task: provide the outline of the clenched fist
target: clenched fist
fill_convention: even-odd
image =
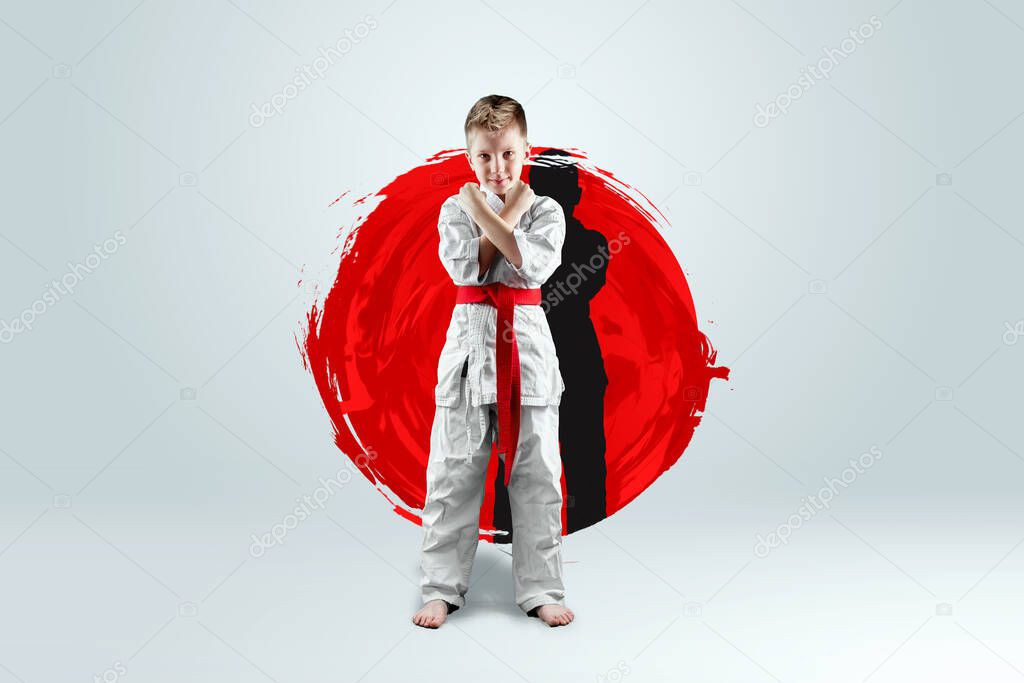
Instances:
[[[476,215],[476,213],[481,207],[486,206],[486,195],[477,183],[468,182],[463,185],[459,193],[459,199],[462,204],[471,214]]]
[[[505,206],[511,208],[517,216],[521,216],[527,212],[532,206],[536,197],[534,192],[530,186],[521,180],[515,179],[507,191],[505,197]]]

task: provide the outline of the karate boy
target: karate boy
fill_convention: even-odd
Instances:
[[[465,121],[467,157],[479,183],[468,183],[442,204],[439,217],[439,257],[457,287],[456,301],[439,362],[422,524],[423,534],[420,563],[422,608],[411,618],[417,625],[437,629],[449,614],[464,605],[479,537],[479,517],[492,442],[497,441],[504,468],[513,522],[512,549],[515,600],[523,612],[553,626],[567,625],[575,616],[564,604],[561,549],[561,460],[558,448],[558,410],[564,387],[549,327],[541,303],[540,287],[560,264],[566,225],[562,207],[550,197],[538,196],[519,177],[530,150],[523,107],[512,98],[491,94],[475,102]]]

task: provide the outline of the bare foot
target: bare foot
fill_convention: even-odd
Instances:
[[[438,628],[445,620],[448,613],[448,609],[444,600],[440,599],[433,599],[424,604],[422,608],[412,616],[412,621],[419,626],[430,628]]]
[[[547,604],[539,607],[535,615],[551,627],[557,626],[566,625],[572,621],[574,617],[572,610],[557,604]]]

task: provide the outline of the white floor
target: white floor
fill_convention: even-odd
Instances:
[[[48,509],[0,555],[0,582],[4,604],[0,681],[88,680],[92,676],[150,681],[210,680],[271,681],[436,679],[454,665],[462,678],[480,674],[493,681],[576,679],[607,681],[788,681],[1020,680],[1024,666],[1021,577],[1024,567],[1019,510],[1015,526],[912,528],[871,512],[879,507],[853,490],[794,531],[789,543],[758,557],[754,536],[776,526],[772,509],[698,507],[679,495],[731,464],[766,474],[757,455],[741,450],[717,462],[697,444],[693,461],[673,470],[634,506],[593,528],[564,539],[567,600],[578,616],[570,626],[553,629],[522,615],[512,600],[508,546],[480,545],[467,605],[437,631],[419,628],[409,621],[418,604],[416,556],[420,529],[387,512],[378,496],[360,483],[346,490],[258,557],[250,556],[244,521],[234,528],[222,518],[168,517],[143,503],[118,509],[85,503]]]

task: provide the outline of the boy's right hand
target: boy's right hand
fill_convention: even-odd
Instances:
[[[525,214],[532,206],[536,197],[531,187],[520,179],[516,179],[506,192],[505,201],[506,207],[511,209],[519,217]],[[518,219],[512,223],[517,223]]]

